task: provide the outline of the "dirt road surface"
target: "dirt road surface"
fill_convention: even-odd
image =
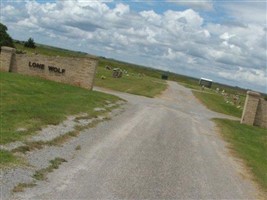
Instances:
[[[86,134],[94,135],[88,141],[88,145],[84,146],[76,157],[61,165],[59,169],[48,175],[48,180],[40,182],[36,187],[27,189],[24,193],[16,193],[14,199],[255,199],[257,192],[252,182],[247,178],[239,162],[230,155],[225,142],[221,138],[214,124],[210,119],[214,117],[227,117],[227,116],[209,111],[197,101],[189,90],[173,82],[169,82],[169,87],[161,96],[154,99],[105,90],[128,101],[124,112],[111,120],[101,123],[97,127],[86,130]]]

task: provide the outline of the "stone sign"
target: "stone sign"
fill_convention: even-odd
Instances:
[[[87,56],[82,58],[70,57],[61,57],[38,55],[15,54],[15,49],[7,47],[2,47],[1,50],[0,63],[1,61],[0,70],[5,71],[41,77],[46,79],[78,86],[88,89],[92,89],[98,61],[97,57]]]

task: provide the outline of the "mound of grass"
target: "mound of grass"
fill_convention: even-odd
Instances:
[[[248,167],[252,172],[255,176],[255,178],[258,182],[264,189],[267,193],[267,133],[266,129],[261,128],[242,124],[238,121],[234,121],[225,119],[216,119],[214,120],[220,129],[223,136],[237,155],[244,160]]]
[[[208,108],[213,111],[229,115],[237,117],[241,117],[242,115],[242,110],[239,108],[238,108],[235,106],[225,102],[223,96],[220,95],[215,93],[207,93],[195,91],[193,91],[193,93],[195,96],[197,98]]]
[[[45,180],[48,173],[53,172],[54,169],[58,169],[60,164],[64,162],[68,162],[63,158],[60,158],[59,157],[55,158],[56,159],[50,161],[50,165],[46,168],[44,168],[35,172],[36,173],[32,176],[37,180]]]
[[[74,115],[80,113],[86,113],[90,116],[96,116],[95,107],[104,107],[108,102],[115,103],[119,98],[115,96],[93,91],[89,91],[81,88],[42,79],[13,73],[1,72],[0,73],[1,80],[0,85],[1,90],[0,97],[1,135],[0,140],[0,144],[4,144],[17,141],[23,141],[28,136],[33,134],[42,127],[49,124],[57,124],[65,120],[68,115]],[[14,161],[11,153],[5,151],[1,151],[1,163],[9,163]]]

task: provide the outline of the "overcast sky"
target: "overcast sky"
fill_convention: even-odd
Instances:
[[[26,40],[30,37],[34,38],[35,42],[81,51],[100,56],[108,57],[191,76],[199,78],[204,77],[219,82],[260,91],[267,93],[267,68],[266,33],[267,29],[266,22],[266,0],[250,1],[240,0],[236,1],[226,0],[197,0],[191,1],[169,0],[146,1],[138,0],[133,1],[69,0],[39,0],[25,1],[1,0],[1,22],[7,25],[9,34],[15,39]]]

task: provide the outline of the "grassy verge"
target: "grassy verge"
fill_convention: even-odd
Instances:
[[[0,144],[3,144],[19,140],[35,131],[39,130],[41,126],[49,124],[57,124],[65,119],[67,115],[71,115],[79,113],[86,113],[90,116],[94,116],[96,113],[94,110],[95,107],[105,107],[107,100],[114,103],[119,99],[114,96],[101,93],[100,92],[90,91],[80,88],[64,84],[61,84],[33,77],[10,73],[0,72],[1,80],[1,97],[0,109],[1,117],[1,137]]]
[[[214,120],[221,131],[221,133],[227,142],[229,142],[231,148],[239,157],[243,159],[248,167],[255,176],[256,181],[260,184],[265,192],[267,192],[267,134],[266,129],[240,124],[239,121],[235,121],[223,119],[216,119]]]
[[[242,113],[242,110],[236,106],[225,102],[224,98],[220,95],[215,93],[207,93],[195,91],[193,91],[193,93],[197,99],[198,99],[206,106],[213,111],[225,114],[237,117],[241,117]]]
[[[159,94],[167,88],[167,86],[166,82],[158,78],[155,78],[147,75],[143,73],[139,73],[138,70],[135,70],[125,64],[121,64],[119,63],[111,65],[106,61],[107,62],[100,61],[99,65],[97,69],[97,73],[96,78],[95,85],[123,92],[145,96],[149,97],[153,97]],[[106,64],[107,65],[115,67],[119,67],[123,70],[127,70],[127,74],[123,74],[122,78],[113,78],[112,75],[112,70],[109,70],[105,69]],[[154,76],[155,75],[152,70],[151,72]],[[106,79],[102,79],[103,75]]]
[[[4,144],[16,141],[23,141],[28,136],[33,134],[43,126],[50,124],[57,124],[64,120],[66,116],[81,113],[87,113],[90,118],[94,116],[99,112],[94,111],[94,107],[103,107],[108,104],[107,101],[114,103],[120,98],[110,95],[104,94],[99,92],[91,91],[73,86],[57,83],[39,78],[26,76],[12,73],[0,72],[1,81],[0,86],[1,90],[0,97],[1,135],[0,140],[0,144]],[[8,151],[1,151],[1,164],[13,162],[14,160]]]

